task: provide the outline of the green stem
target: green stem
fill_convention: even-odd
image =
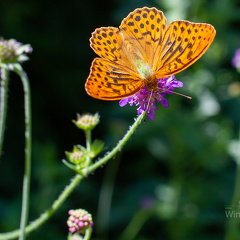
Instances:
[[[25,228],[25,232],[28,233],[29,233],[37,229],[38,228],[50,218],[55,212],[64,202],[67,198],[72,192],[83,178],[82,176],[77,174],[74,177],[70,183],[64,190],[60,195],[58,198],[48,210],[42,214],[41,215],[39,218],[32,222]],[[0,234],[0,238],[1,240],[12,239],[16,238],[19,236],[20,232],[19,230],[13,230],[15,231]]]
[[[110,213],[112,203],[112,199],[117,173],[119,166],[121,157],[118,157],[113,160],[115,161],[111,161],[107,164],[103,180],[102,185],[99,196],[98,208],[96,222],[96,229],[97,235],[103,237],[101,238],[107,239],[108,229],[109,225]]]
[[[88,151],[90,151],[91,145],[91,130],[85,130],[86,142],[86,147]]]
[[[25,165],[23,183],[22,204],[21,218],[20,227],[20,233],[19,240],[24,240],[25,238],[25,228],[27,224],[28,220],[29,206],[30,184],[31,172],[31,95],[29,81],[27,75],[23,70],[20,64],[15,66],[14,71],[18,74],[21,79],[23,85],[24,95],[24,100],[25,122]]]
[[[238,240],[240,235],[239,225],[240,221],[240,219],[239,218],[235,218],[233,219],[229,219],[229,220],[226,231],[226,235],[225,240]],[[238,209],[240,198],[240,164],[237,164],[236,177],[235,187],[233,197],[231,204],[231,207],[234,209]]]
[[[119,237],[118,240],[132,240],[137,239],[137,235],[140,231],[143,226],[149,218],[153,215],[153,211],[149,210],[150,211],[142,210],[138,212],[137,212],[131,221],[126,228]]]
[[[8,70],[4,68],[0,68],[0,155],[1,157],[4,137],[5,124],[6,120],[7,106],[7,95],[9,79],[9,72]]]
[[[88,228],[85,233],[84,239],[82,240],[90,240],[92,232],[92,228]]]
[[[37,219],[29,224],[25,229],[25,233],[29,233],[36,229],[48,220],[63,203],[83,178],[83,176],[77,174],[73,179],[71,183],[67,186],[50,208]],[[131,126],[129,130],[123,138],[124,139],[120,140],[116,147],[103,158],[94,164],[86,168],[84,176],[85,175],[87,175],[101,166],[114,156],[124,145],[127,141],[132,135],[141,122],[144,116],[145,116],[145,112],[142,113],[135,121],[133,125]],[[15,230],[10,232],[0,234],[0,240],[13,239],[19,236],[20,232],[19,230]]]
[[[234,190],[231,206],[233,209],[238,211],[240,206],[240,146],[238,146],[238,154],[236,158],[237,167],[236,170],[236,177]],[[225,240],[238,240],[240,235],[239,225],[240,223],[240,218],[235,218],[233,219],[229,219],[228,223],[227,224],[226,235]],[[240,139],[240,131],[239,134],[239,138],[237,139]]]
[[[122,148],[126,143],[132,135],[141,122],[144,117],[146,113],[147,112],[143,112],[142,114],[138,116],[134,123],[130,128],[123,138],[123,139],[119,141],[115,148],[114,148],[104,157],[87,168],[87,171],[88,173],[93,171],[104,164],[106,164],[111,158],[117,154],[117,152],[121,150]]]
[[[91,149],[91,130],[85,130],[86,142],[86,148],[88,152],[89,153]],[[86,161],[87,163],[87,167],[90,163],[91,159],[89,156],[89,154],[88,153],[86,157],[87,157]]]

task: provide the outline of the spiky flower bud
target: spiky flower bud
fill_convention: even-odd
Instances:
[[[94,114],[96,115],[88,114],[82,114],[84,115],[77,114],[77,118],[76,122],[74,119],[73,121],[77,127],[83,130],[92,130],[99,122],[100,117],[98,113]]]
[[[73,234],[75,233],[84,234],[85,230],[93,226],[92,216],[86,210],[82,209],[78,209],[76,210],[69,210],[69,215],[70,215],[68,219],[67,224],[69,228],[69,232]]]
[[[28,57],[24,54],[27,53],[31,53],[32,51],[32,49],[30,45],[28,44],[24,45],[14,39],[7,40],[1,39],[0,40],[0,64],[12,64],[22,62],[28,60]]]
[[[74,146],[73,151],[71,152],[65,152],[67,157],[70,162],[76,165],[80,165],[78,164],[84,165],[81,167],[85,167],[85,164],[84,163],[86,159],[86,152],[85,148],[81,147],[83,146],[77,145],[79,146]]]

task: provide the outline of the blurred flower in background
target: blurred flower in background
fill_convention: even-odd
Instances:
[[[232,64],[234,68],[235,67],[240,73],[240,48],[236,50],[234,56],[232,60]]]

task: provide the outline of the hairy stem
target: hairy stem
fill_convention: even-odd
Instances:
[[[81,177],[83,176],[76,174],[70,183],[64,190],[60,195],[58,198],[48,210],[42,214],[41,214],[39,218],[32,222],[25,228],[25,232],[28,233],[29,233],[35,230],[48,220],[55,212],[64,202],[71,193],[76,187],[82,179],[84,177]],[[13,239],[18,237],[20,233],[20,230],[13,230],[15,231],[0,234],[0,239],[3,240],[9,239]]]
[[[25,233],[29,233],[36,229],[48,220],[63,203],[76,187],[83,178],[84,178],[83,175],[80,175],[76,174],[71,183],[67,186],[50,208],[37,219],[29,224],[25,229]],[[145,111],[144,113],[139,116],[138,116],[134,123],[130,128],[123,138],[107,155],[95,163],[85,169],[84,174],[85,177],[87,175],[98,168],[104,164],[114,156],[117,154],[126,143],[133,134],[137,127],[138,127],[142,120],[145,115]],[[13,230],[15,231],[0,234],[0,240],[13,239],[19,236],[20,232],[19,230]]]
[[[26,73],[22,69],[21,65],[17,65],[14,69],[14,71],[18,74],[21,79],[23,85],[24,95],[24,101],[25,123],[25,165],[23,181],[22,203],[21,219],[20,224],[20,231],[19,240],[24,240],[26,236],[25,235],[25,228],[27,224],[28,220],[29,206],[30,184],[31,172],[31,146],[32,142],[31,135],[31,93],[30,89],[29,80]]]
[[[90,166],[88,167],[87,171],[90,172],[94,171],[95,170],[99,167],[108,162],[111,158],[117,154],[117,152],[121,150],[122,148],[126,143],[132,135],[141,122],[144,117],[146,113],[147,112],[143,112],[142,114],[138,116],[134,123],[129,129],[128,131],[123,138],[118,143],[107,155]]]
[[[0,68],[0,155],[1,157],[4,137],[5,124],[6,120],[7,106],[7,98],[9,78],[9,72],[8,70],[4,68]]]

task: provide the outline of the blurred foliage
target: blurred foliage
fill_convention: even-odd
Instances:
[[[141,240],[176,239],[223,239],[227,220],[224,210],[224,206],[231,203],[235,178],[236,165],[229,151],[229,143],[238,137],[240,118],[240,92],[239,73],[232,67],[231,62],[235,50],[240,47],[240,34],[239,27],[240,3],[236,0],[170,0],[141,0],[83,1],[77,0],[61,1],[33,1],[1,0],[0,5],[0,32],[5,39],[14,38],[23,43],[30,43],[34,49],[29,62],[24,63],[24,68],[30,78],[32,90],[33,130],[33,171],[32,178],[30,220],[37,218],[43,211],[49,207],[74,174],[62,164],[61,159],[65,157],[64,152],[72,149],[74,144],[84,144],[84,135],[70,121],[76,117],[76,113],[99,112],[101,119],[100,125],[94,130],[94,137],[104,140],[109,151],[125,133],[136,115],[136,109],[132,107],[119,108],[118,102],[107,102],[94,99],[85,94],[84,84],[89,72],[91,62],[95,56],[89,45],[89,39],[95,28],[105,26],[119,26],[122,19],[137,7],[154,6],[164,11],[169,20],[186,19],[191,21],[212,23],[217,31],[216,39],[208,51],[199,61],[176,77],[186,85],[180,91],[194,98],[191,100],[175,95],[168,96],[171,107],[167,109],[159,106],[154,122],[147,121],[141,125],[126,146],[114,160],[85,179],[55,215],[37,231],[31,234],[30,239],[67,239],[67,210],[75,208],[84,208],[92,214],[95,223],[93,238],[97,240],[117,239],[128,224],[139,211],[146,211],[146,222],[137,225],[140,229],[135,239]],[[0,232],[9,231],[19,227],[23,166],[24,133],[23,98],[21,81],[12,73],[10,85],[8,113],[3,155],[0,164]],[[153,200],[155,210],[150,214],[140,202],[147,197]]]

